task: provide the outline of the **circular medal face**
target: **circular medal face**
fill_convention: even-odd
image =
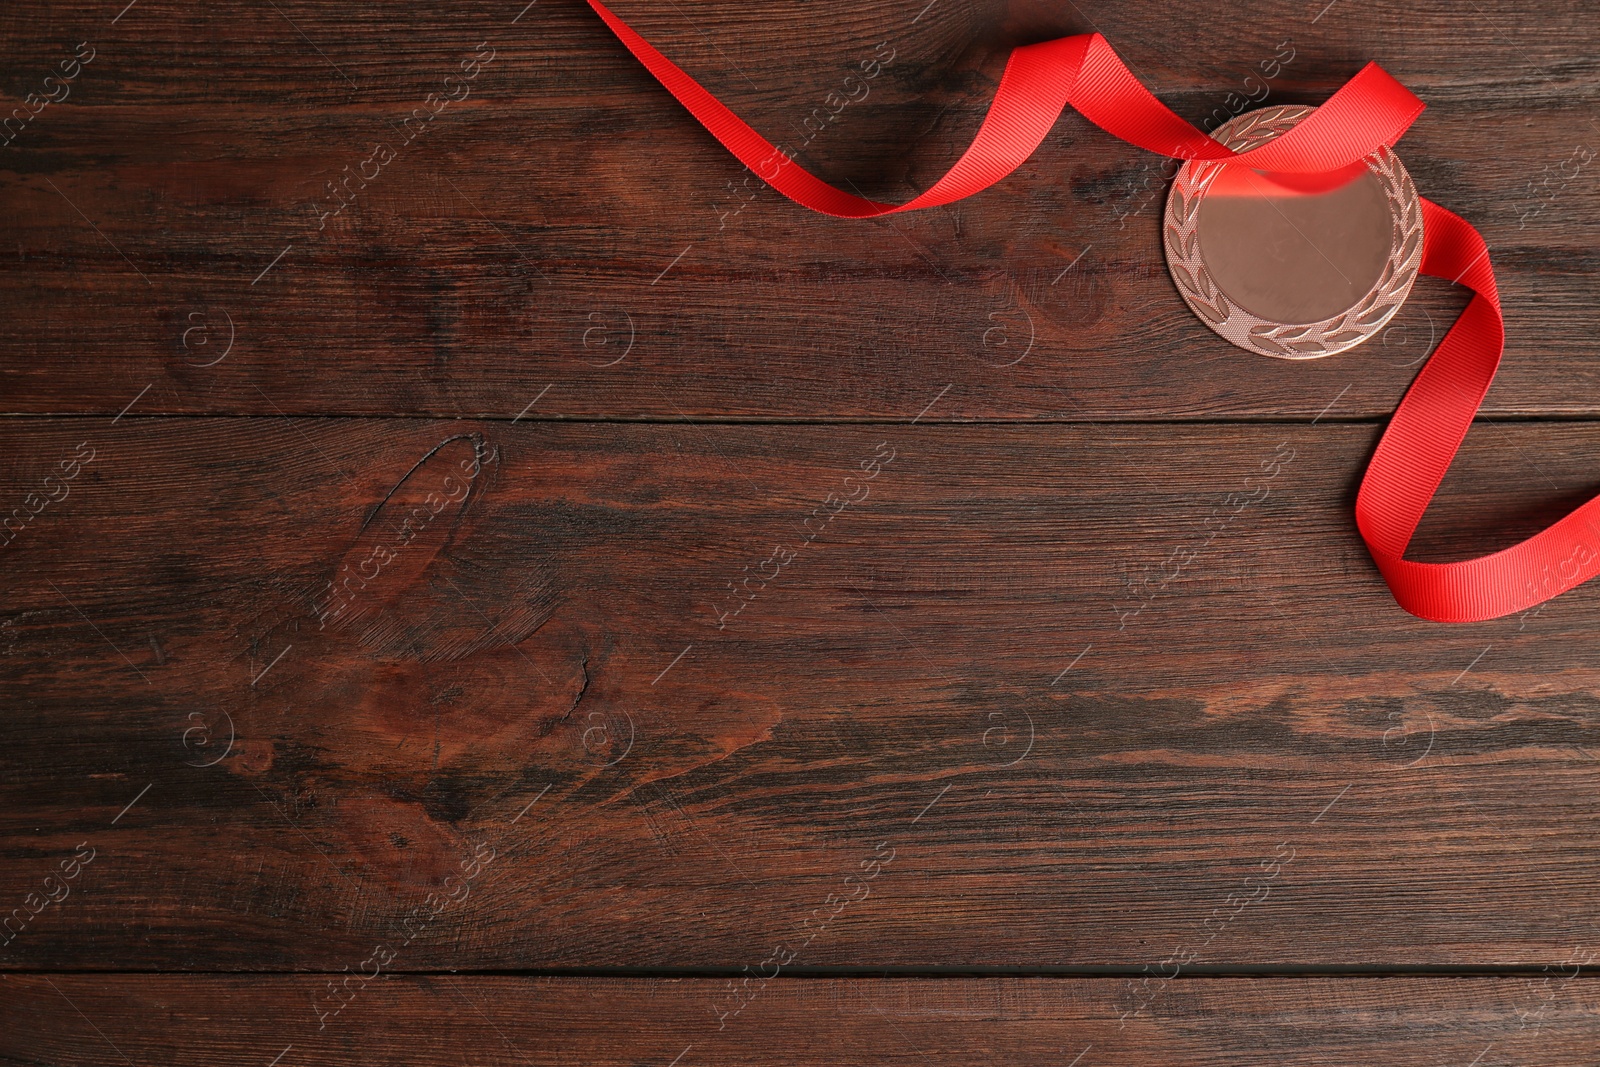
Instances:
[[[1344,352],[1381,330],[1404,302],[1417,275],[1422,253],[1422,207],[1410,177],[1394,153],[1385,146],[1365,160],[1366,171],[1332,191],[1305,192],[1246,168],[1201,161],[1186,161],[1174,180],[1165,211],[1164,240],[1169,270],[1179,291],[1196,314],[1221,336],[1247,350],[1279,358],[1308,359]],[[1236,152],[1257,148],[1290,129],[1315,110],[1305,106],[1274,106],[1240,115],[1215,130],[1212,136]]]

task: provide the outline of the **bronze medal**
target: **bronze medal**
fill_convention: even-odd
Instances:
[[[1378,332],[1402,306],[1418,273],[1422,251],[1422,215],[1419,197],[1407,172],[1393,151],[1384,146],[1365,160],[1366,170],[1332,191],[1302,192],[1255,171],[1192,159],[1178,171],[1167,201],[1163,231],[1169,270],[1180,293],[1194,312],[1222,337],[1247,350],[1279,358],[1311,359],[1347,351]],[[1234,151],[1255,149],[1292,128],[1315,110],[1305,106],[1274,106],[1241,115],[1218,128],[1212,136]]]

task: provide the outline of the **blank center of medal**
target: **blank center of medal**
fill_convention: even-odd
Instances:
[[[1312,324],[1340,314],[1355,306],[1376,284],[1391,252],[1393,221],[1390,205],[1377,179],[1369,171],[1335,191],[1314,194],[1262,193],[1259,181],[1226,182],[1229,193],[1202,197],[1197,224],[1201,255],[1214,283],[1236,304],[1263,319],[1280,324]]]

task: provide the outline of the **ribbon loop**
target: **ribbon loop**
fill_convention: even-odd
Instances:
[[[1319,176],[1355,165],[1383,145],[1393,145],[1424,110],[1423,102],[1375,64],[1369,64],[1296,129],[1259,148],[1237,154],[1181,119],[1142,85],[1100,34],[1077,35],[1013,49],[994,98],[974,141],[956,164],[927,191],[902,205],[883,204],[838,190],[798,166],[782,149],[764,138],[597,0],[587,2],[645,67],[727,148],[764,182],[801,205],[838,218],[865,218],[947,204],[977,193],[1008,175],[1030,157],[1068,104],[1111,135],[1171,158],[1234,162],[1262,171]]]
[[[1399,605],[1416,616],[1442,622],[1481,621],[1523,611],[1587,581],[1600,572],[1600,498],[1591,499],[1558,522],[1510,548],[1472,560],[1438,564],[1404,560],[1404,552],[1467,433],[1498,368],[1503,350],[1503,318],[1487,246],[1478,231],[1458,216],[1424,199],[1424,248],[1422,272],[1472,287],[1475,296],[1414,381],[1380,440],[1358,492],[1355,517],[1363,538]]]

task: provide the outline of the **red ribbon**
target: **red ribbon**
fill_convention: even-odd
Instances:
[[[1174,115],[1137,80],[1100,34],[1080,35],[1016,48],[1010,55],[994,99],[972,145],[935,185],[903,205],[882,204],[836,189],[797,166],[786,152],[767,141],[597,0],[588,2],[628,49],[713,135],[761,179],[802,206],[837,217],[864,218],[941,205],[978,193],[1010,173],[1031,155],[1069,104],[1107,133],[1172,158],[1236,162],[1307,190],[1337,185],[1381,145],[1393,145],[1423,111],[1423,102],[1372,62],[1292,130],[1257,149],[1236,154]],[[1460,217],[1424,199],[1423,273],[1469,286],[1476,294],[1409,389],[1376,448],[1357,497],[1356,518],[1361,535],[1399,605],[1416,616],[1442,622],[1480,621],[1526,610],[1585,582],[1600,571],[1600,496],[1591,500],[1548,528],[1510,548],[1470,561],[1425,564],[1403,559],[1412,537],[1469,428],[1499,365],[1504,339],[1503,319],[1486,242]]]

